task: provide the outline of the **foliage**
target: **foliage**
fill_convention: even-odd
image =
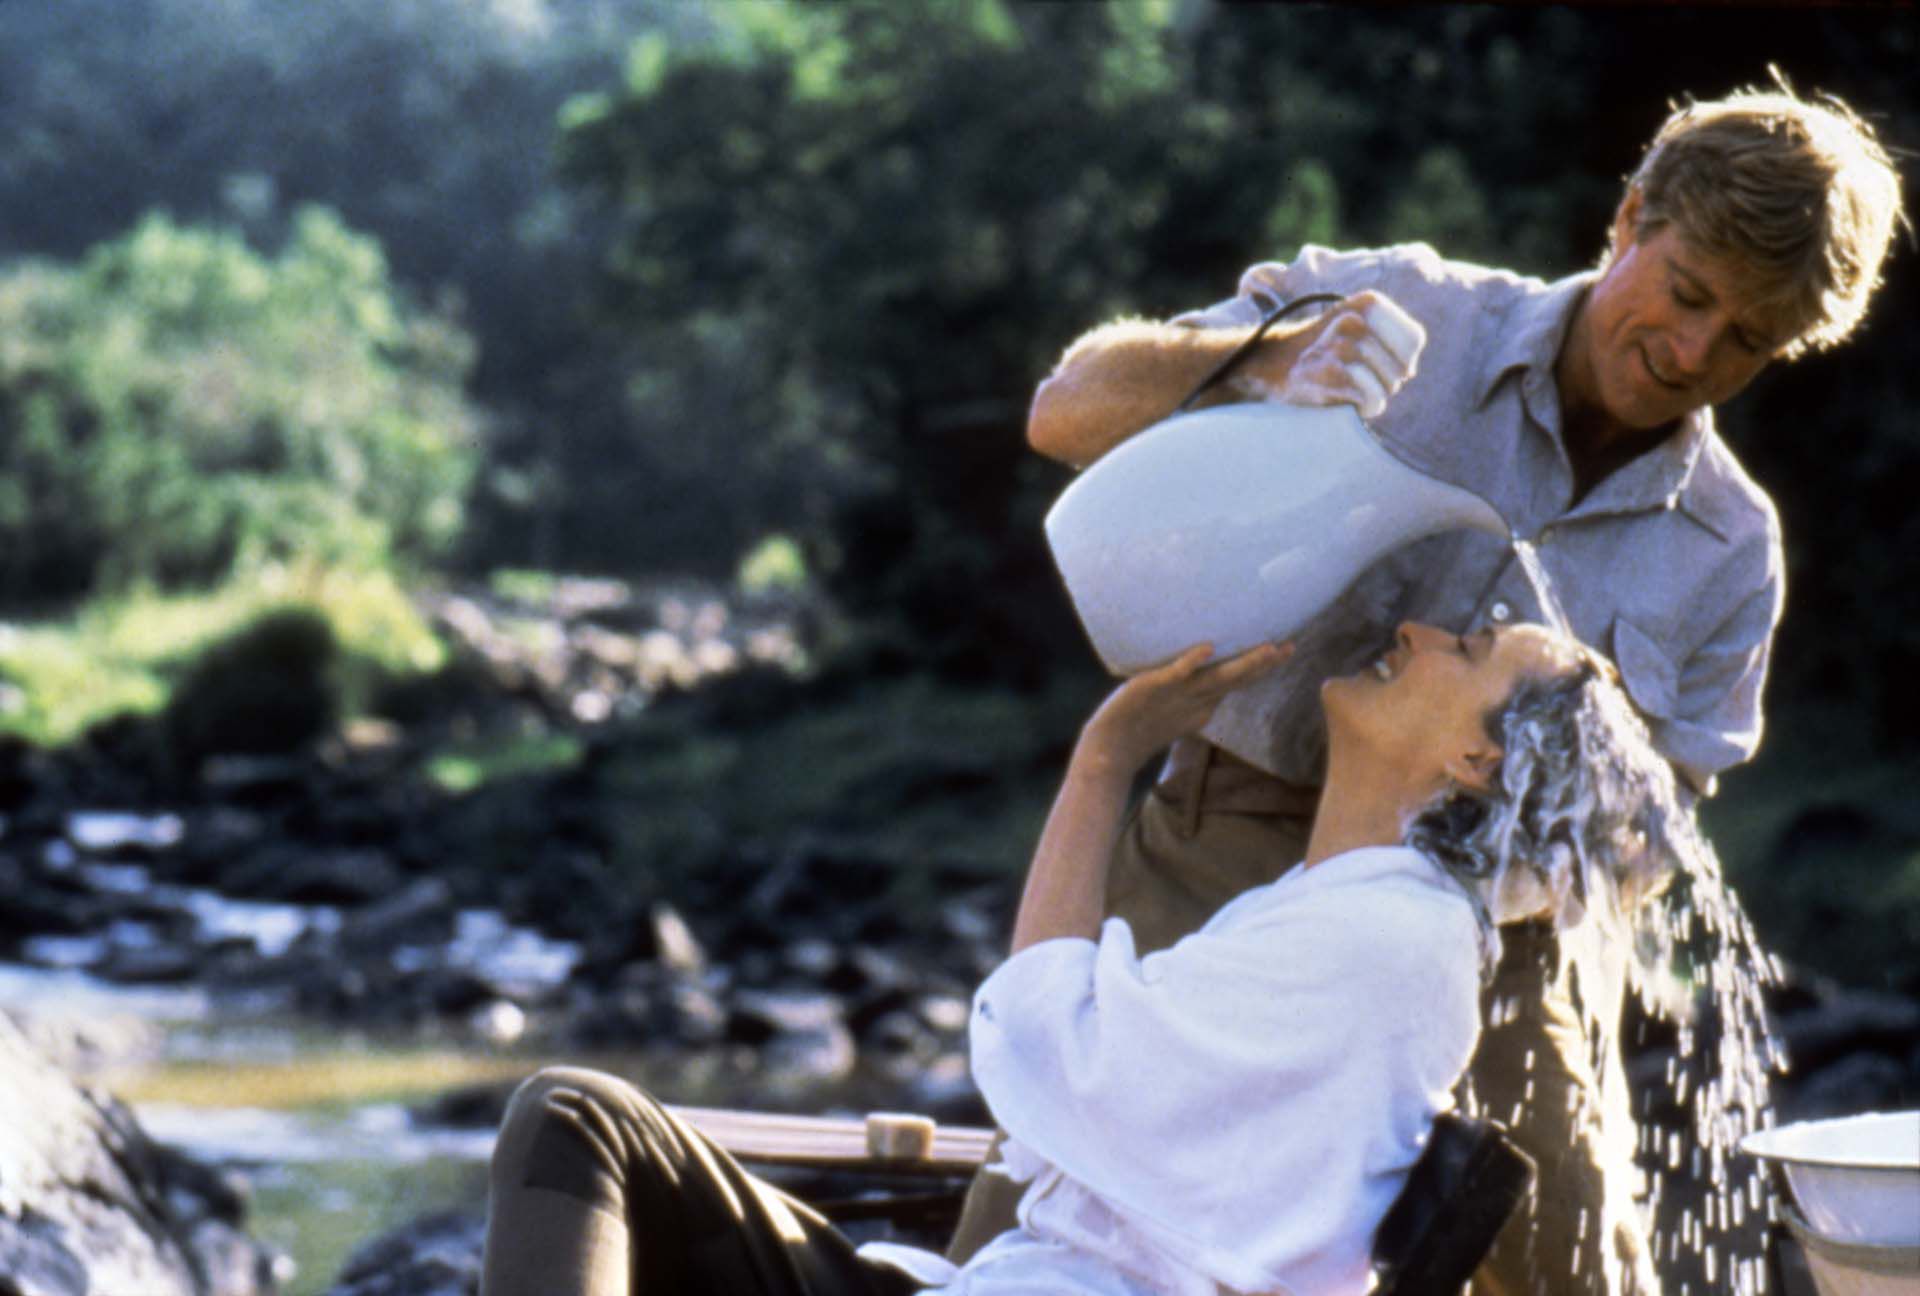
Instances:
[[[1315,241],[1350,245],[1423,238],[1450,255],[1556,276],[1592,261],[1626,173],[1673,97],[1761,80],[1768,62],[1888,115],[1891,138],[1911,138],[1913,29],[1875,14],[1771,15],[1735,25],[1692,13],[1586,14],[1555,7],[1403,7],[1376,15],[1341,7],[1128,3],[1070,6],[955,0],[947,4],[717,5],[707,41],[637,40],[622,83],[567,109],[565,163],[614,230],[605,265],[612,323],[634,342],[640,437],[667,436],[735,478],[779,480],[772,521],[806,536],[813,565],[843,602],[916,662],[1017,677],[1045,662],[1086,660],[1039,542],[1039,512],[1064,478],[1026,453],[1020,432],[1028,396],[1054,354],[1085,327],[1122,312],[1162,316],[1227,295],[1243,265]],[[1894,378],[1858,391],[1837,374],[1898,367],[1914,325],[1887,302],[1867,344],[1773,387],[1776,397],[1805,380],[1816,397],[1734,407],[1724,422],[1756,454],[1790,518],[1796,571],[1818,570],[1821,601],[1871,627],[1838,652],[1852,670],[1819,672],[1853,699],[1873,698],[1915,660],[1914,628],[1897,616],[1916,546],[1892,544],[1849,562],[1858,535],[1824,499],[1866,497],[1895,538],[1914,525],[1885,466],[1914,468]],[[1864,453],[1836,458],[1816,439],[1758,435],[1809,416],[1845,427]],[[1840,492],[1795,498],[1811,479]]]
[[[309,565],[264,570],[200,595],[164,595],[147,588],[92,602],[68,620],[0,627],[0,731],[19,734],[44,745],[63,745],[95,723],[122,712],[156,713],[166,706],[175,683],[206,648],[279,608],[313,608],[325,617],[341,650],[336,682],[349,713],[365,706],[382,680],[395,675],[430,672],[442,666],[446,653],[390,574],[324,569]]]
[[[577,764],[584,749],[579,739],[568,733],[539,733],[485,741],[477,740],[456,744],[432,756],[425,767],[428,779],[449,793],[462,794],[474,791],[495,780],[565,770]]]
[[[792,538],[784,535],[774,535],[765,538],[741,558],[736,574],[736,583],[743,592],[750,594],[776,592],[796,593],[805,590],[809,581],[804,555]]]
[[[608,860],[623,883],[692,906],[691,894],[735,876],[723,862],[811,843],[884,862],[888,892],[903,902],[938,904],[922,891],[937,866],[986,879],[1001,880],[1025,864],[1050,801],[1068,735],[1090,709],[1097,694],[1075,679],[1030,696],[940,686],[923,676],[822,690],[745,731],[721,721],[701,703],[653,710],[591,766],[588,776],[597,803],[606,807]]]
[[[763,523],[716,529],[716,512],[731,507],[710,484],[702,499],[689,499],[687,474],[675,471],[670,442],[649,449],[631,434],[620,350],[583,316],[598,239],[550,170],[555,114],[566,98],[618,74],[625,35],[640,29],[691,40],[708,27],[700,6],[679,0],[334,0],[318,5],[266,0],[60,0],[60,4],[0,4],[0,108],[10,129],[0,157],[0,260],[28,256],[74,259],[159,207],[184,223],[237,227],[258,247],[283,243],[301,207],[320,202],[384,247],[396,281],[459,321],[477,342],[471,394],[489,410],[489,448],[469,506],[475,519],[457,556],[474,571],[505,564],[584,570],[680,569],[702,563],[719,576]]]
[[[476,416],[461,392],[471,345],[447,320],[409,308],[395,291],[378,247],[317,207],[300,212],[289,245],[269,259],[230,233],[179,226],[157,214],[71,268],[31,263],[0,280],[0,592],[16,600],[150,583],[164,587],[216,582],[235,572],[295,557],[373,568],[394,558],[416,563],[444,550],[456,536],[475,449]]]
[[[1766,947],[1798,969],[1820,972],[1849,984],[1920,994],[1920,806],[1911,795],[1920,767],[1914,759],[1812,765],[1806,758],[1807,736],[1798,744],[1769,747],[1753,766],[1730,774],[1725,791],[1703,807],[1703,817]]]

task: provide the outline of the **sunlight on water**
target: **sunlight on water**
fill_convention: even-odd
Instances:
[[[1668,1257],[1679,1258],[1682,1245],[1698,1259],[1710,1291],[1757,1292],[1764,1289],[1763,1266],[1726,1253],[1755,1223],[1774,1221],[1775,1210],[1764,1168],[1735,1150],[1744,1135],[1772,1124],[1768,1077],[1784,1068],[1779,1043],[1769,1029],[1762,997],[1765,987],[1781,980],[1780,965],[1764,951],[1710,844],[1701,841],[1666,901],[1652,906],[1645,922],[1664,956],[1655,973],[1691,983],[1698,1009],[1692,1018],[1678,1022],[1679,1065],[1668,1072],[1668,1101],[1691,1118],[1688,1140],[1672,1135],[1664,1172],[1654,1176],[1654,1204],[1685,1180],[1704,1193],[1700,1214],[1686,1212],[1681,1236],[1669,1240]],[[1642,979],[1643,1000],[1666,997],[1655,976]]]
[[[1674,845],[1679,874],[1664,896],[1641,909],[1633,931],[1608,938],[1632,946],[1610,956],[1626,963],[1629,980],[1650,1015],[1675,1022],[1678,1051],[1662,1075],[1664,1093],[1649,1094],[1643,1118],[1659,1107],[1684,1114],[1684,1131],[1661,1130],[1650,1118],[1639,1132],[1640,1162],[1652,1168],[1649,1220],[1663,1220],[1662,1203],[1699,1202],[1699,1210],[1683,1207],[1663,1235],[1651,1239],[1656,1263],[1704,1276],[1706,1290],[1743,1295],[1765,1291],[1765,1265],[1732,1251],[1755,1249],[1754,1223],[1775,1219],[1771,1188],[1762,1166],[1735,1151],[1742,1136],[1771,1124],[1769,1076],[1783,1069],[1782,1053],[1767,1024],[1762,991],[1782,978],[1780,964],[1765,952],[1710,843],[1697,833]],[[1531,544],[1516,539],[1512,549],[1550,624],[1571,638],[1572,632],[1546,569]]]

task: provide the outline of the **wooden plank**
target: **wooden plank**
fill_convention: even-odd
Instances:
[[[970,1173],[984,1161],[994,1132],[987,1128],[935,1124],[930,1147],[923,1156],[879,1156],[871,1149],[868,1119],[820,1117],[674,1105],[668,1109],[741,1160],[770,1164],[854,1169],[909,1174],[950,1175]]]

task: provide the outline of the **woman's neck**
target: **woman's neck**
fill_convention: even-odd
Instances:
[[[1407,819],[1432,796],[1432,788],[1414,786],[1416,779],[1373,756],[1344,752],[1337,747],[1330,753],[1328,773],[1303,861],[1309,867],[1343,853],[1369,846],[1398,845],[1402,840]]]

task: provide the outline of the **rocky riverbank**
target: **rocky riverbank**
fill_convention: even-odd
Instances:
[[[205,751],[186,771],[164,740],[179,723],[118,721],[61,753],[0,743],[0,885],[12,899],[0,917],[0,959],[77,970],[115,984],[196,986],[219,1004],[288,1011],[339,1024],[467,1031],[501,1042],[532,1036],[554,1050],[619,1047],[736,1053],[739,1065],[825,1082],[846,1078],[863,1058],[937,1108],[964,1094],[960,1049],[968,987],[995,960],[1007,902],[1000,868],[929,845],[908,867],[846,819],[793,822],[778,834],[736,838],[724,829],[725,808],[678,802],[649,813],[648,768],[676,763],[680,737],[734,745],[753,723],[805,696],[786,666],[800,650],[790,623],[677,592],[646,602],[619,586],[561,587],[543,620],[512,620],[472,599],[442,598],[438,616],[463,653],[442,677],[399,693],[392,718],[269,749]],[[560,737],[572,752],[559,766],[450,793],[433,775],[450,747],[519,742],[528,732]],[[955,769],[955,758],[928,741],[920,767],[894,769],[867,797],[926,800]],[[202,715],[194,733],[238,730],[238,722]],[[906,912],[904,893],[941,897]]]
[[[283,1259],[246,1236],[244,1190],[221,1174],[149,1139],[127,1108],[109,1095],[76,1085],[5,1013],[0,1013],[0,1092],[5,1094],[5,1119],[0,1121],[0,1291],[13,1296],[85,1296],[89,1293],[139,1293],[143,1296],[266,1296],[288,1277]]]
[[[802,678],[793,669],[814,648],[805,610],[787,602],[731,600],[714,591],[560,582],[537,607],[470,595],[439,597],[435,616],[458,651],[438,677],[395,684],[370,723],[262,725],[262,699],[323,698],[325,654],[278,654],[286,635],[222,646],[184,713],[111,723],[58,753],[0,742],[0,961],[77,972],[118,985],[191,990],[218,1012],[243,1010],[342,1026],[420,1031],[559,1054],[615,1048],[702,1067],[746,1100],[804,1104],[815,1093],[975,1121],[983,1115],[964,1071],[967,993],[999,957],[1018,867],[1089,689],[1013,698],[944,693],[874,660]],[[1779,1092],[1785,1118],[1920,1103],[1920,1003],[1797,977],[1773,996],[1793,1070]],[[341,1274],[340,1294],[471,1291],[476,1224],[461,1218],[373,1244]],[[0,1196],[0,1273],[34,1255],[69,1277],[70,1235],[30,1221],[65,1218],[29,1195]],[[1652,1030],[1631,1060],[1639,1110],[1664,1121],[1672,1034]],[[107,1159],[132,1125],[105,1098],[60,1106]],[[83,1030],[59,1037],[66,1061],[77,1068],[148,1045],[139,1034]],[[239,1228],[233,1203],[211,1188],[157,1236]],[[498,1089],[452,1099],[419,1119],[491,1122]],[[225,1232],[202,1268],[274,1276]],[[13,1062],[0,1087],[52,1084],[45,1063]],[[0,1163],[0,1193],[41,1182]],[[326,705],[287,706],[282,717],[327,715]],[[48,1281],[33,1291],[101,1290]],[[538,761],[488,761],[532,748]]]

